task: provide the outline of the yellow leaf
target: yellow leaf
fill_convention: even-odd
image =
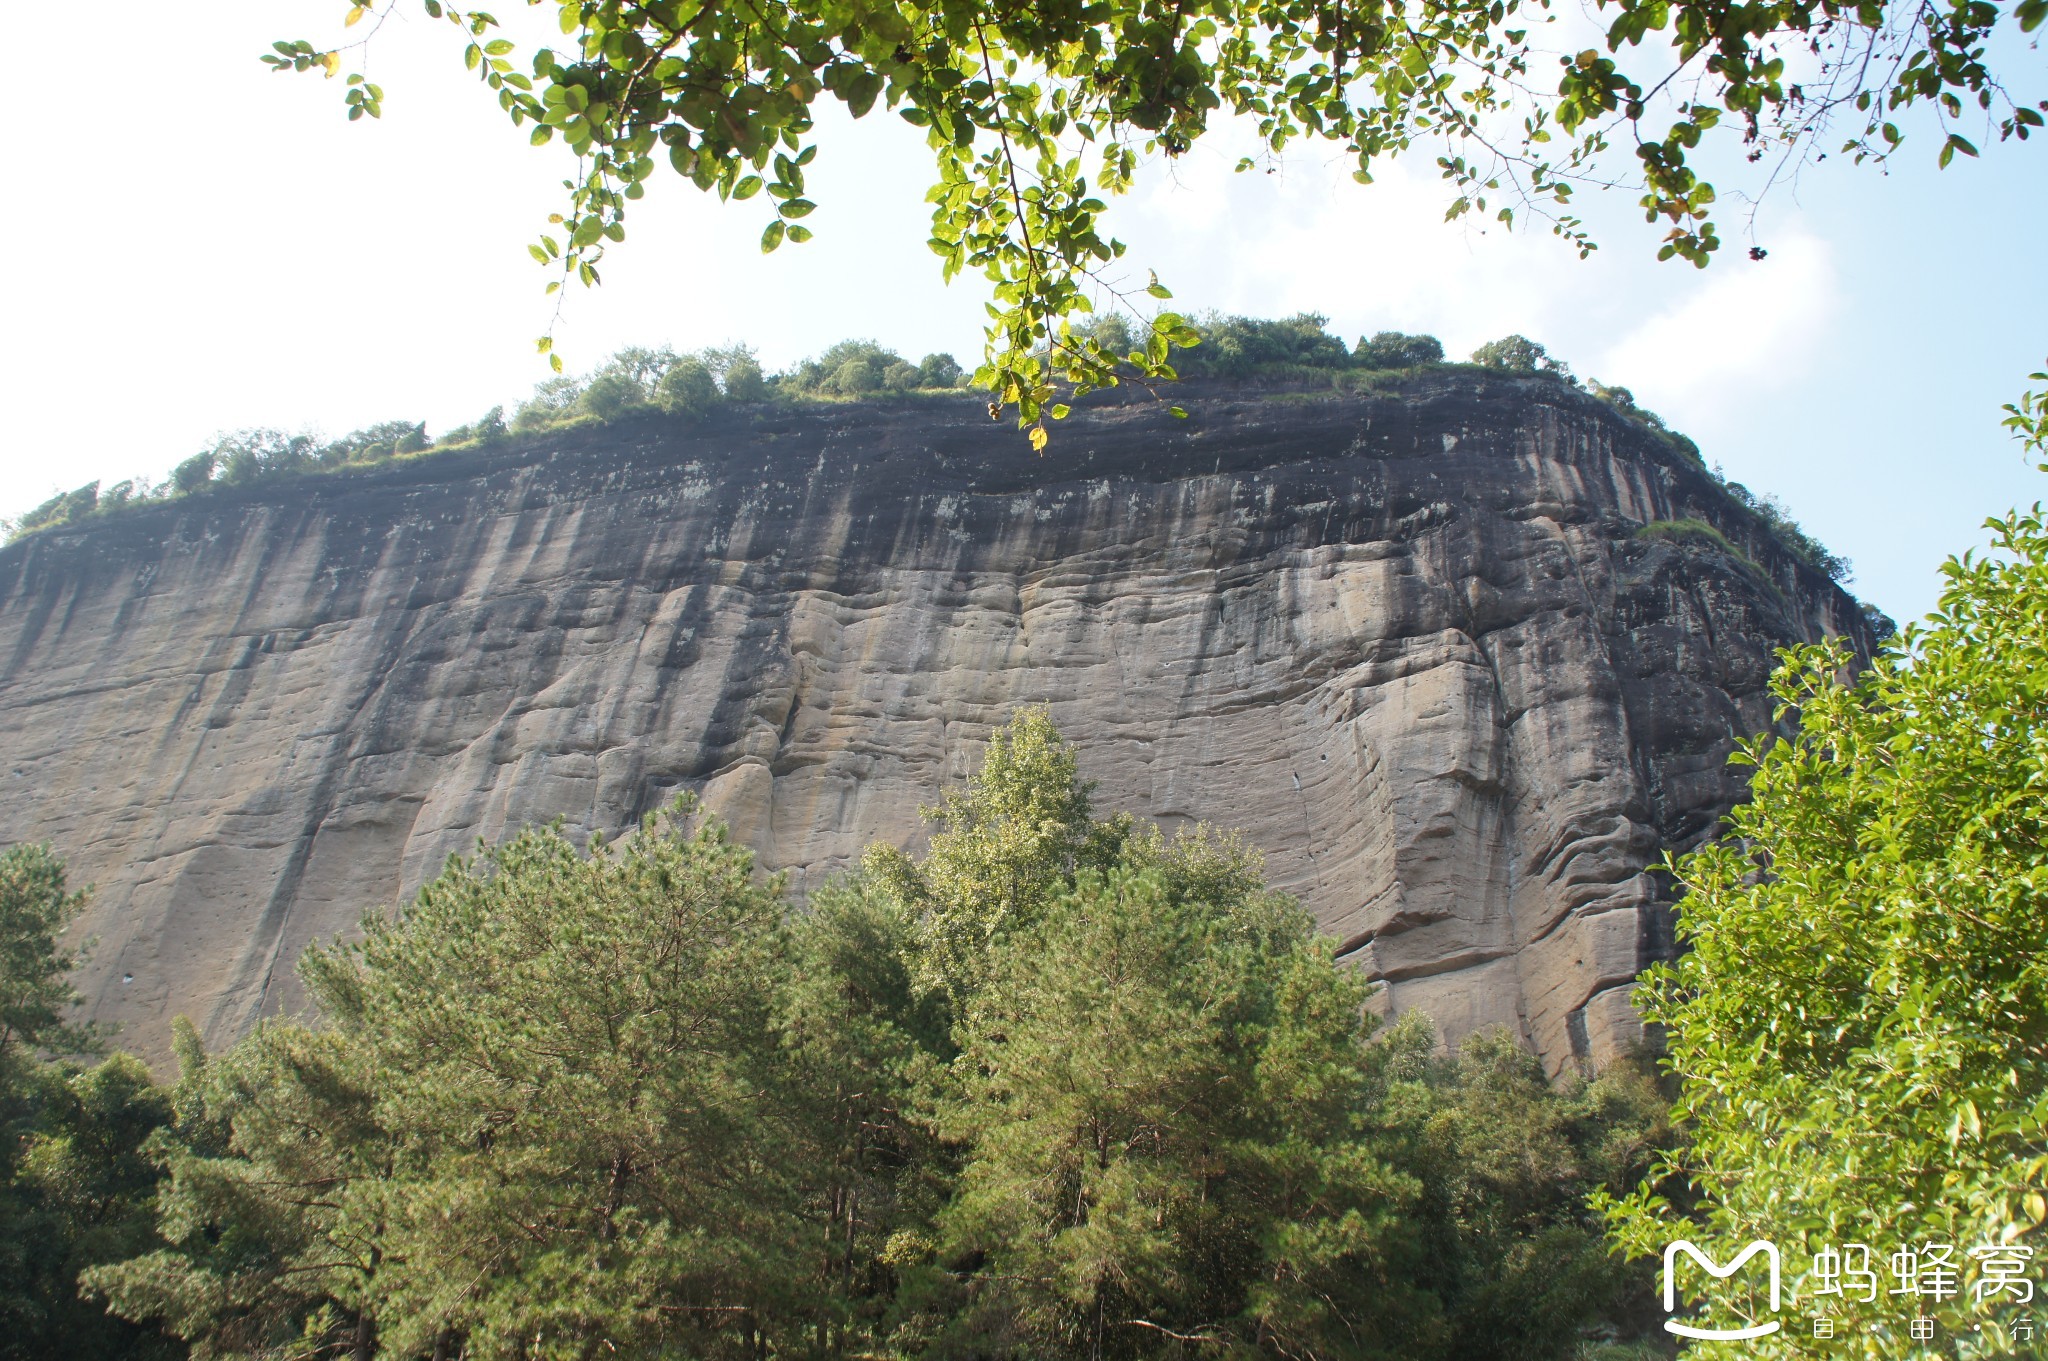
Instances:
[[[333,78],[338,72],[340,65],[340,59],[338,51],[331,51],[322,55],[320,59],[327,78]]]
[[[2028,1192],[2023,1199],[2024,1208],[2029,1217],[2037,1224],[2048,1219],[2048,1201],[2038,1192]]]
[[[1033,426],[1029,432],[1029,438],[1034,451],[1042,453],[1048,441],[1048,435],[1042,426]]]
[[[352,7],[349,11],[344,22],[345,27],[353,26],[363,18],[367,11],[367,6],[359,4]]]

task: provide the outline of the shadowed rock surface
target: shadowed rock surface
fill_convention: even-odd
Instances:
[[[1647,864],[1706,835],[1742,789],[1723,763],[1734,734],[1769,726],[1766,678],[1776,646],[1865,628],[1853,600],[1785,552],[1669,442],[1554,381],[1438,373],[1356,397],[1195,387],[1185,422],[1144,400],[1105,401],[1076,412],[1041,458],[970,398],[729,410],[697,423],[645,418],[347,475],[261,483],[23,539],[0,555],[0,842],[48,840],[96,893],[78,934],[99,938],[80,979],[92,1018],[121,1025],[123,1043],[161,1059],[172,1014],[191,1014],[214,1045],[305,1001],[291,965],[302,948],[410,895],[451,853],[558,816],[573,833],[618,831],[681,787],[696,790],[800,889],[849,864],[868,840],[920,841],[919,807],[974,768],[988,732],[1023,702],[1048,702],[1107,807],[1242,828],[1398,1010],[1424,1007],[1449,1036],[1506,1023],[1559,1067],[1575,1054],[1598,1062],[1640,1038],[1626,991],[1638,969],[1670,948],[1669,915]],[[1647,521],[1710,520],[1742,550],[1638,535]]]

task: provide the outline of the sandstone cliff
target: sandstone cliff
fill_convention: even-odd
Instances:
[[[1723,762],[1733,734],[1769,724],[1764,682],[1776,645],[1864,628],[1852,600],[1784,552],[1669,443],[1561,384],[1448,373],[1360,397],[1195,388],[1185,422],[1142,400],[1107,401],[1076,413],[1041,459],[967,397],[728,411],[692,425],[655,417],[348,475],[259,484],[25,539],[0,551],[0,841],[49,840],[96,893],[80,933],[98,937],[81,980],[93,1016],[154,1057],[182,1011],[216,1044],[303,1000],[291,966],[300,949],[409,894],[452,852],[558,815],[574,830],[615,831],[680,787],[700,790],[769,865],[814,884],[876,838],[915,842],[919,807],[973,767],[985,735],[1018,703],[1048,701],[1107,806],[1244,828],[1397,1009],[1424,1007],[1450,1035],[1507,1023],[1550,1059],[1603,1058],[1638,1037],[1626,986],[1671,940],[1650,864],[1663,846],[1698,840],[1741,791]],[[1713,521],[1743,552],[1638,535],[1643,523],[1687,517]]]

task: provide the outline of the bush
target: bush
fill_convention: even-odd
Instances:
[[[815,358],[804,360],[780,378],[781,385],[790,391],[802,394],[816,393],[827,395],[871,391],[880,386],[882,374],[890,365],[903,362],[901,355],[870,340],[853,339],[837,342]],[[866,387],[857,386],[868,381],[871,368],[873,381]],[[842,376],[853,386],[841,387]],[[849,371],[848,365],[859,365]]]
[[[646,395],[636,380],[627,373],[608,369],[597,374],[584,389],[581,398],[582,407],[601,421],[610,422],[644,404]]]
[[[108,508],[144,502],[163,495],[195,495],[213,485],[244,485],[267,478],[380,461],[397,453],[416,452],[430,447],[423,422],[385,421],[322,444],[312,434],[291,434],[267,428],[246,429],[217,437],[214,445],[175,465],[167,484],[160,490],[131,487],[128,493],[111,497]]]
[[[1666,445],[1686,462],[1698,470],[1707,471],[1707,465],[1696,444],[1691,438],[1666,428],[1660,431]]]
[[[758,402],[768,398],[768,386],[762,370],[757,362],[749,357],[733,361],[723,374],[724,395],[727,400],[737,402]]]
[[[840,395],[853,396],[878,390],[883,386],[884,368],[879,359],[874,357],[847,358],[820,390]]]
[[[315,455],[315,461],[322,466],[348,466],[378,462],[400,453],[416,452],[429,446],[423,422],[387,421],[354,431],[321,447]]]
[[[21,517],[14,527],[17,532],[60,526],[85,517],[97,509],[100,482],[96,481],[72,491],[55,496]]]
[[[1413,335],[1392,331],[1382,331],[1369,338],[1361,338],[1353,353],[1354,362],[1362,368],[1379,370],[1405,368],[1440,362],[1445,358],[1442,344],[1436,337],[1428,335]]]
[[[1567,366],[1548,356],[1545,347],[1517,333],[1481,346],[1472,353],[1471,362],[1480,366],[1514,373],[1568,372]]]
[[[535,387],[532,397],[517,409],[512,428],[522,431],[540,430],[557,423],[576,408],[582,395],[581,381],[567,375],[558,375],[544,380]]]
[[[1265,366],[1284,365],[1341,370],[1350,366],[1352,357],[1343,342],[1326,331],[1327,316],[1307,312],[1282,320],[1264,320],[1239,316],[1222,316],[1211,313],[1194,323],[1202,343],[1194,349],[1176,350],[1172,362],[1181,376],[1249,377]]]
[[[306,434],[289,435],[275,429],[257,428],[243,430],[219,437],[213,451],[218,461],[217,481],[229,485],[246,484],[265,477],[300,472],[319,466],[317,443],[313,436]]]
[[[616,374],[628,380],[634,390],[642,395],[642,400],[655,391],[661,379],[681,358],[668,346],[652,347],[627,346],[616,352],[593,374],[593,378],[609,374]]]
[[[1645,424],[1658,431],[1667,431],[1668,427],[1661,417],[1637,404],[1631,391],[1625,387],[1604,385],[1596,380],[1588,380],[1586,387],[1592,394],[1632,420]]]
[[[779,383],[788,393],[833,396],[860,396],[882,391],[907,391],[931,387],[946,388],[957,386],[965,374],[951,354],[933,353],[914,366],[897,353],[873,341],[856,339],[839,342],[815,358],[805,360],[779,378]],[[732,374],[728,375],[728,395],[737,400],[758,400],[731,393]],[[731,373],[741,371],[736,364]]]
[[[711,370],[699,359],[687,357],[675,362],[660,379],[655,392],[655,403],[664,411],[672,415],[701,415],[718,401],[720,395]]]
[[[950,353],[933,353],[925,356],[918,366],[919,376],[918,386],[936,388],[951,388],[959,385],[967,375]]]
[[[503,438],[507,429],[503,406],[494,406],[474,423],[456,427],[444,433],[437,442],[442,445],[455,445],[473,441],[486,444],[493,443]]]
[[[188,495],[196,493],[210,486],[217,470],[218,456],[213,450],[207,450],[194,455],[175,466],[170,477],[173,493],[180,495]]]

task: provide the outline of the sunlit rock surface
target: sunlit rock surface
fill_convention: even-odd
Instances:
[[[655,417],[350,475],[256,485],[21,541],[0,554],[0,841],[49,840],[96,893],[78,935],[98,938],[80,980],[93,1016],[160,1059],[174,1013],[190,1014],[213,1044],[305,1002],[291,965],[303,947],[409,895],[453,853],[546,819],[613,834],[679,788],[699,790],[768,865],[813,886],[875,839],[917,844],[920,807],[974,768],[988,732],[1021,703],[1048,702],[1108,807],[1243,828],[1397,1011],[1423,1007],[1449,1037],[1506,1024],[1557,1066],[1607,1057],[1641,1038],[1626,992],[1640,967],[1671,948],[1668,911],[1648,867],[1665,847],[1698,841],[1741,791],[1723,761],[1734,734],[1768,726],[1767,673],[1775,646],[1864,628],[1851,599],[1782,552],[1664,440],[1555,382],[1451,374],[1409,380],[1376,397],[1195,388],[1187,421],[1136,398],[1077,411],[1041,458],[970,396],[725,412],[695,425]],[[1638,536],[1646,521],[1712,520],[1742,552]]]

